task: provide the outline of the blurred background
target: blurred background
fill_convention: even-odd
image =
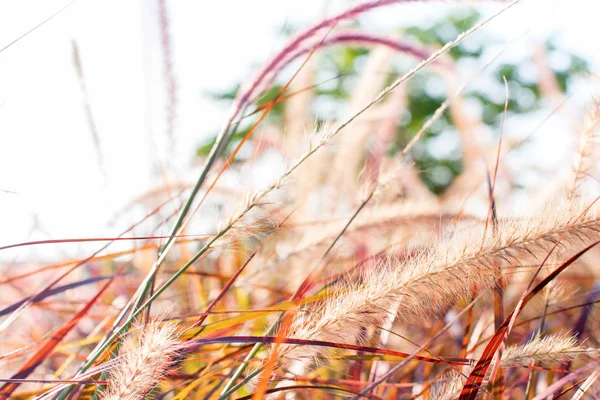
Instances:
[[[163,199],[193,184],[240,85],[249,81],[263,64],[295,33],[358,2],[315,0],[278,0],[193,2],[189,1],[12,1],[1,2],[0,8],[0,246],[35,240],[116,236]],[[600,5],[586,0],[524,0],[466,39],[438,64],[419,73],[409,83],[386,150],[391,155],[399,151],[455,88],[468,79],[472,79],[462,98],[462,117],[447,112],[410,154],[425,185],[435,196],[447,196],[447,188],[463,172],[466,158],[477,158],[475,142],[498,141],[505,100],[504,76],[508,84],[510,101],[504,129],[507,143],[520,144],[510,161],[523,197],[557,177],[544,169],[565,162],[575,144],[571,132],[580,128],[584,115],[594,100],[600,55],[595,33]],[[466,29],[503,8],[507,2],[452,2],[426,1],[385,7],[339,27],[409,43],[429,54]],[[316,126],[340,117],[375,47],[355,43],[327,47],[310,59],[311,123]],[[274,107],[254,141],[246,145],[238,158],[259,160],[252,169],[237,170],[222,180],[230,186],[260,187],[278,176],[286,159],[277,138],[285,133],[286,102]],[[50,260],[84,254],[101,246],[96,243],[81,243],[59,246],[32,246],[0,252],[3,261]],[[392,53],[381,76],[388,83],[420,61],[405,53]],[[283,70],[257,101],[258,106],[272,100],[305,59],[301,57]],[[195,229],[196,234],[213,232],[219,206],[214,203]],[[473,141],[466,149],[458,132],[471,121]],[[238,128],[239,139],[256,120],[258,114],[244,119]],[[259,140],[266,141],[268,149],[256,157]],[[169,223],[154,230],[154,234],[168,234]],[[495,57],[489,69],[478,71]],[[171,204],[171,212],[181,205],[181,201]]]

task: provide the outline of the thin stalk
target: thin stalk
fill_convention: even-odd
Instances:
[[[540,338],[544,330],[545,322],[549,305],[550,295],[549,289],[546,294],[544,309],[539,322],[539,326],[536,333],[535,338]],[[537,375],[535,369],[532,368],[529,373],[526,389],[525,395],[525,399],[530,399],[531,396],[535,394],[532,390],[533,390],[533,386],[536,375]],[[536,363],[535,361],[530,365],[535,368]]]

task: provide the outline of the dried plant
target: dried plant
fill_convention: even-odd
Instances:
[[[551,363],[556,363],[575,360],[584,357],[592,357],[598,354],[598,349],[586,347],[577,342],[576,338],[569,334],[558,334],[535,339],[521,346],[515,345],[507,347],[502,356],[501,365],[505,367],[526,366],[534,362],[544,365]]]
[[[143,399],[165,376],[178,356],[177,335],[174,326],[166,324],[151,323],[133,328],[131,333],[126,337],[119,351],[118,365],[110,370],[108,388],[103,398],[113,400],[128,400]]]
[[[60,239],[11,244],[0,248],[4,252],[100,241],[107,243],[96,252],[47,264],[36,260],[0,270],[1,301],[0,314],[0,399],[142,399],[155,395],[166,399],[293,398],[300,399],[367,398],[396,399],[555,398],[566,394],[595,399],[600,358],[597,315],[600,229],[597,172],[598,105],[565,115],[558,105],[567,98],[561,87],[566,78],[551,68],[547,51],[536,46],[526,60],[540,77],[526,89],[558,108],[548,111],[570,120],[576,145],[564,159],[530,169],[549,180],[525,184],[520,174],[531,134],[512,122],[523,99],[511,93],[518,86],[504,70],[499,90],[489,85],[489,98],[500,96],[497,123],[473,111],[473,87],[496,66],[511,42],[474,72],[466,73],[456,54],[472,49],[463,41],[518,2],[497,4],[497,12],[481,22],[468,21],[469,29],[438,42],[412,36],[409,30],[385,34],[347,23],[370,11],[415,0],[366,0],[293,35],[234,95],[228,118],[203,157],[198,181],[166,179],[125,205],[111,223],[133,220],[120,234],[105,238]],[[185,78],[174,75],[177,35],[168,2],[160,0],[157,8],[164,81],[166,137],[175,146],[175,118],[185,120],[185,109],[175,96],[185,85]],[[323,64],[344,63],[349,57],[355,63],[332,78],[323,79]],[[462,164],[442,192],[434,183],[458,158]],[[335,101],[335,117],[322,118],[318,101]],[[74,47],[77,77],[84,85],[78,47]],[[269,171],[270,181],[251,182],[259,172]],[[425,103],[417,103],[419,90],[433,92]],[[431,109],[420,121],[418,107]],[[92,107],[85,100],[84,109],[89,120]],[[433,157],[436,152],[446,153],[447,159]],[[525,202],[522,185],[530,191]],[[361,50],[343,53],[354,45]]]

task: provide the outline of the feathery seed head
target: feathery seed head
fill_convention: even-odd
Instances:
[[[503,352],[501,364],[503,367],[518,366],[525,366],[535,362],[546,364],[554,362],[560,362],[571,361],[583,357],[590,357],[598,354],[598,350],[593,348],[586,347],[579,343],[575,337],[567,333],[559,334],[536,338],[521,346],[517,345],[510,346]]]
[[[136,328],[126,337],[120,350],[120,363],[110,372],[109,385],[104,399],[111,400],[136,400],[141,399],[156,386],[171,367],[178,353],[178,335],[174,326],[170,324],[160,324],[156,321]]]

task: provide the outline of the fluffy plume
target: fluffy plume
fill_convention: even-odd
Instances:
[[[578,195],[579,188],[588,171],[594,163],[593,157],[592,157],[597,139],[597,129],[600,122],[600,104],[596,101],[593,106],[587,114],[583,124],[583,130],[580,136],[577,157],[573,174],[573,180],[571,190],[569,194],[570,198],[576,198]]]
[[[484,235],[480,229],[455,231],[452,239],[440,244],[438,248],[399,263],[392,259],[347,281],[346,285],[336,291],[319,307],[299,314],[291,329],[291,337],[355,344],[362,344],[366,338],[365,327],[379,326],[391,310],[397,310],[396,317],[400,322],[409,322],[432,314],[454,301],[458,297],[471,293],[474,287],[482,289],[491,287],[505,268],[523,265],[526,261],[534,264],[543,258],[561,236],[565,235],[563,241],[574,245],[586,243],[598,236],[598,221],[590,211],[576,222],[575,217],[581,213],[572,214],[569,208],[562,214],[553,207],[555,218],[525,220],[518,223],[507,221],[501,224],[496,235]],[[290,358],[314,358],[325,354],[323,348],[308,351],[303,347],[301,352],[291,351]]]
[[[431,392],[431,398],[434,400],[451,400],[456,399],[459,397],[461,390],[464,385],[466,381],[465,377],[456,373],[451,374],[438,385],[434,386]]]
[[[504,367],[527,366],[534,362],[545,364],[556,362],[572,361],[581,357],[597,355],[599,350],[587,347],[579,343],[575,337],[569,334],[557,334],[534,339],[522,346],[516,345],[510,346],[503,352],[501,364]]]
[[[152,323],[142,327],[138,327],[125,340],[121,348],[120,363],[111,371],[108,388],[104,400],[126,400],[143,399],[146,394],[154,388],[169,369],[178,352],[177,340],[178,336],[173,325],[165,324],[161,326],[157,323]]]

